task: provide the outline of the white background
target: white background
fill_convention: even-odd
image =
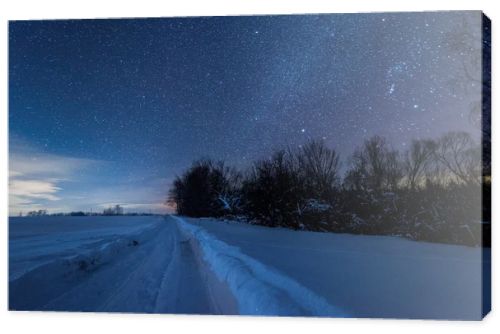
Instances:
[[[7,30],[8,20],[17,19],[78,18],[196,16],[251,14],[322,13],[443,10],[482,10],[493,20],[493,81],[497,78],[496,64],[499,58],[495,51],[499,41],[496,26],[500,21],[500,1],[459,1],[418,0],[414,1],[368,0],[333,1],[305,0],[266,1],[258,0],[201,0],[155,1],[151,0],[121,1],[88,0],[84,1],[60,0],[2,0],[0,6],[0,63],[2,76],[0,82],[0,228],[1,237],[0,258],[0,332],[5,333],[44,332],[57,333],[109,333],[113,334],[130,333],[141,334],[157,332],[164,333],[192,332],[272,333],[280,334],[303,333],[324,333],[357,331],[375,333],[427,333],[432,332],[449,333],[500,332],[500,310],[493,310],[483,322],[457,322],[435,321],[287,318],[238,317],[218,316],[126,315],[117,314],[34,312],[7,312],[7,260],[8,166],[7,157],[8,119]],[[498,161],[500,149],[500,119],[496,118],[493,111],[493,181],[500,173]],[[493,227],[493,284],[498,277],[498,241],[499,228]],[[493,289],[493,309],[500,304],[499,290],[494,284]],[[500,196],[493,196],[493,209],[500,205]],[[493,107],[498,99],[498,93],[494,86]],[[497,194],[499,183],[493,182],[493,195]],[[493,210],[493,221],[497,222],[497,210]]]

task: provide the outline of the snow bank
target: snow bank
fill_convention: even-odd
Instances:
[[[222,281],[227,283],[238,303],[240,314],[255,315],[268,315],[329,316],[344,317],[348,316],[344,311],[331,305],[323,298],[319,296],[292,279],[264,265],[255,259],[244,254],[237,248],[229,245],[219,240],[199,226],[191,225],[179,217],[173,216],[182,232],[188,236],[194,238],[203,252],[203,257],[217,277]]]

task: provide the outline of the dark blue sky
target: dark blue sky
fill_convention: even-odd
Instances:
[[[11,214],[35,208],[47,208],[51,211],[97,210],[114,203],[124,204],[129,211],[146,210],[161,211],[170,181],[196,158],[210,157],[243,167],[253,160],[267,156],[273,148],[299,145],[312,138],[321,138],[339,151],[344,160],[365,139],[375,134],[385,135],[396,148],[403,149],[412,138],[435,137],[451,130],[465,130],[477,137],[478,126],[470,118],[471,104],[478,100],[479,88],[459,89],[455,83],[460,67],[478,57],[478,48],[465,52],[454,44],[453,34],[460,33],[472,36],[471,40],[479,42],[480,12],[442,12],[432,13],[227,17],[108,20],[20,21],[9,23],[10,210]]]

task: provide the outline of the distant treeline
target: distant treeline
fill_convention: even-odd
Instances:
[[[26,214],[26,217],[52,216],[151,216],[156,214],[150,213],[143,213],[139,212],[135,213],[136,212],[117,214],[105,214],[101,212],[87,212],[79,211],[67,212],[47,213],[46,210],[40,210],[36,211],[31,211]],[[45,211],[45,213],[41,213],[40,211]],[[24,215],[18,215],[22,217]]]
[[[123,213],[119,214],[101,213],[86,212],[80,211],[75,211],[77,212],[61,213],[55,213],[50,215],[53,216],[150,216],[155,215],[151,213],[131,212]]]
[[[63,212],[48,214],[46,210],[42,210],[30,211],[25,215],[30,217],[39,216],[149,216],[154,214],[148,213],[135,213],[131,212],[125,213],[123,207],[118,204],[105,209],[101,212],[93,212],[75,211],[63,213]],[[19,214],[22,216],[22,213]]]
[[[490,190],[490,175],[483,175],[481,160],[481,145],[476,144],[468,134],[463,132],[451,132],[436,140],[413,140],[406,151],[400,152],[392,148],[383,137],[375,136],[367,140],[347,160],[346,172],[341,175],[341,161],[337,151],[326,146],[323,141],[312,141],[298,148],[290,148],[276,151],[270,158],[257,161],[247,170],[241,171],[227,165],[221,161],[217,162],[207,159],[194,162],[189,169],[175,179],[169,193],[168,202],[176,208],[178,214],[195,217],[228,217],[246,220],[252,223],[275,227],[279,226],[303,230],[388,235],[398,235],[417,240],[472,245],[480,245],[483,237],[482,232],[490,218],[488,203],[482,204],[482,193],[488,201]]]

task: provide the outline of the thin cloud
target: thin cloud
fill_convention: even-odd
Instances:
[[[51,202],[61,201],[61,197],[57,195],[63,188],[61,184],[65,181],[70,181],[76,178],[79,172],[84,169],[95,165],[98,161],[86,159],[82,159],[52,154],[48,154],[40,151],[22,141],[14,139],[11,143],[10,147],[9,166],[9,214],[13,215],[23,211],[29,211],[42,208],[51,209]]]
[[[35,153],[37,154],[20,152],[20,153],[10,153],[9,170],[9,177],[19,177],[23,176],[28,177],[32,176],[51,177],[62,179],[72,176],[76,171],[96,163],[96,160],[82,159],[62,156],[58,155],[39,153]]]
[[[56,201],[61,199],[55,195],[62,188],[57,187],[55,183],[49,181],[37,180],[20,180],[14,179],[9,182],[10,192],[11,195],[16,196],[20,198],[37,199],[44,199],[52,201]]]

